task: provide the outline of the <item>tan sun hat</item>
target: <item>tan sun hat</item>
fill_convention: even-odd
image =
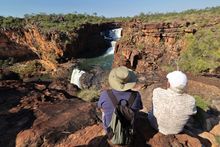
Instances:
[[[137,81],[137,78],[135,74],[132,70],[127,68],[128,67],[122,66],[112,69],[109,75],[109,83],[111,87],[112,88],[119,91],[125,91],[133,88],[135,85]]]

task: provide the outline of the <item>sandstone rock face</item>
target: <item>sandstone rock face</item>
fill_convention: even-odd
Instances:
[[[189,79],[187,91],[191,94],[194,95],[199,95],[208,101],[217,100],[215,101],[220,100],[220,79],[214,77],[212,78],[200,76],[191,76],[190,74]]]
[[[210,132],[216,136],[220,136],[220,123],[214,127]]]
[[[13,41],[12,39],[7,36],[4,32],[0,31],[0,59],[9,59],[7,58],[12,57],[16,58],[17,61],[23,61],[38,58],[37,56],[27,45],[21,44],[18,42]]]
[[[163,146],[172,147],[192,147],[196,146],[201,147],[202,145],[198,139],[191,137],[190,136],[185,134],[171,135],[166,136],[159,133],[157,134],[149,141],[151,145],[151,146],[160,147],[165,147]]]
[[[185,28],[190,27],[182,22],[182,24],[174,22],[175,23],[168,23],[148,24],[135,21],[134,22],[130,22],[124,25],[121,39],[119,41],[116,46],[114,62],[114,66],[125,65],[133,69],[139,73],[145,73],[145,74],[149,73],[156,72],[155,70],[161,69],[160,64],[167,65],[165,64],[175,65],[181,50],[185,47],[184,39],[180,39],[186,34],[191,33],[195,33],[196,30],[192,31],[185,31]]]
[[[170,147],[187,147],[202,146],[202,145],[199,139],[190,136],[186,134],[170,135],[166,136],[162,134],[157,132],[149,126],[149,124],[146,119],[145,116],[144,118],[140,118],[136,123],[136,127],[137,131],[135,136],[133,145],[131,146],[138,147],[144,147],[148,146],[157,147],[165,147],[163,146]],[[80,146],[101,147],[118,147],[118,145],[113,145],[107,141],[103,134],[102,130],[102,126],[100,124],[98,125],[94,125],[78,131],[73,134],[69,135],[69,137],[61,142],[62,143],[55,145],[61,147],[61,146],[65,146],[65,147],[73,145],[74,146]]]
[[[51,66],[52,70],[56,68],[55,64],[59,61],[60,63],[63,60],[67,60],[71,58],[90,57],[97,56],[105,52],[105,51],[109,46],[108,42],[105,41],[104,36],[100,35],[101,31],[114,28],[119,27],[118,24],[112,23],[104,23],[100,25],[96,24],[87,24],[83,25],[80,29],[74,32],[64,32],[54,31],[46,33],[41,32],[40,28],[36,26],[31,25],[27,25],[22,28],[16,29],[0,29],[0,48],[2,48],[0,51],[0,58],[6,58],[10,57],[19,58],[15,60],[23,60],[20,58],[28,57],[30,55],[43,60],[45,63],[45,65]]]
[[[88,103],[68,94],[68,86],[63,81],[45,82],[36,82],[24,83],[20,81],[0,81],[0,88],[0,146],[10,146],[8,147],[16,146],[20,147],[29,146],[46,146],[50,147],[57,146],[61,147],[76,146],[82,146],[107,147],[111,146],[104,136],[103,131],[102,124],[98,122],[96,107],[93,103]],[[167,145],[174,146],[201,146],[200,141],[196,138],[183,134],[172,136],[165,136],[157,132],[150,126],[145,113],[142,113],[135,123],[135,129],[136,131],[134,145],[140,147],[149,145],[154,146],[158,145],[159,146]]]
[[[34,82],[28,83],[24,83],[20,81],[0,81],[0,86],[0,146],[10,146],[8,147],[17,146],[52,146],[57,143],[58,143],[69,135],[75,132],[88,126],[93,125],[97,123],[97,119],[95,111],[96,106],[92,103],[88,103],[81,100],[75,97],[74,95],[72,96],[69,90],[73,90],[66,82],[64,85],[64,81],[60,82],[56,81],[52,83],[46,82],[38,83]]]
[[[40,106],[37,113],[37,118],[34,122],[31,128],[21,132],[17,135],[16,142],[16,146],[20,147],[29,146],[52,146],[73,132],[74,132],[86,126],[96,123],[96,119],[94,111],[94,106],[93,108],[91,104],[75,100],[73,101],[66,101],[61,103],[55,104],[51,104]]]
[[[212,144],[211,147],[218,147],[219,145],[216,140],[214,135],[208,132],[204,132],[198,135],[209,140],[211,143]]]

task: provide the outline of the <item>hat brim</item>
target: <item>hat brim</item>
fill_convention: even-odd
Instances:
[[[111,87],[112,88],[118,91],[125,91],[131,89],[135,86],[137,82],[137,78],[135,74],[132,70],[129,69],[129,78],[127,82],[123,84],[118,80],[117,79],[114,75],[115,70],[114,69],[110,72],[109,77],[109,83]]]

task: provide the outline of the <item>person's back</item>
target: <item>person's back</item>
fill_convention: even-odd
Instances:
[[[190,117],[192,115],[196,113],[196,110],[195,99],[191,96],[183,92],[183,90],[186,85],[186,80],[188,79],[183,80],[183,84],[181,82],[181,76],[186,77],[180,73],[176,72],[177,74],[176,80],[174,76],[174,80],[169,80],[170,76],[168,79],[170,84],[170,88],[166,89],[158,88],[154,89],[152,101],[153,101],[153,110],[149,113],[148,118],[150,121],[152,126],[157,129],[162,133],[166,135],[171,134],[176,134],[180,133]],[[182,86],[178,85],[179,81]],[[178,76],[180,76],[180,79],[178,79]]]
[[[103,127],[108,138],[113,144],[128,144],[130,143],[130,137],[132,133],[130,130],[132,128],[134,116],[135,111],[137,111],[143,108],[140,94],[136,91],[132,91],[131,89],[135,86],[137,79],[136,75],[135,74],[132,70],[127,68],[127,67],[122,66],[112,69],[109,75],[109,81],[110,87],[113,89],[105,90],[101,93],[98,103],[98,107],[102,110],[102,117]],[[127,116],[131,117],[128,122]],[[130,133],[125,133],[125,132],[129,132]],[[125,140],[129,140],[129,141],[125,141]],[[128,112],[130,113],[125,113]],[[131,115],[126,115],[129,114]],[[126,135],[128,134],[129,136]]]
[[[113,113],[115,108],[114,107],[112,102],[108,94],[107,95],[107,90],[106,90],[101,93],[100,98],[98,103],[98,107],[102,109],[103,111],[103,119],[102,117],[104,129],[107,131],[108,126],[111,120],[112,116]],[[112,89],[113,94],[114,94],[118,101],[122,100],[122,105],[126,105],[125,104],[128,100],[129,99],[131,94],[134,91],[129,90],[125,91],[119,91]],[[143,108],[141,100],[141,97],[138,91],[137,93],[136,91],[137,95],[131,107],[134,111],[137,111]]]
[[[179,94],[169,89],[166,90],[161,88],[158,88],[153,91],[153,113],[149,113],[149,117],[148,117],[150,120],[152,125],[157,128],[162,133],[166,135],[169,134],[176,134],[182,131],[182,130],[184,126],[187,122],[190,116],[191,115],[192,115],[196,112],[195,109],[195,99],[191,96],[187,94]],[[158,125],[158,127],[155,126]]]

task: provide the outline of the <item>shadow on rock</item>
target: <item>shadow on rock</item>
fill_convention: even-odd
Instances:
[[[147,114],[143,112],[139,112],[136,117],[135,124],[135,129],[134,142],[132,146],[137,147],[148,147],[150,146],[146,143],[158,132],[152,128],[150,124],[150,123],[147,118]]]
[[[33,122],[35,119],[35,117],[32,110],[24,109],[20,109],[14,108],[18,105],[19,105],[22,98],[25,94],[13,88],[4,88],[0,89],[0,146],[9,147],[14,147],[15,145],[16,137],[19,132],[29,128],[32,126]]]
[[[35,116],[33,115],[33,111],[25,109],[23,109],[16,113],[1,114],[0,117],[0,146],[9,147],[14,147],[15,145],[16,137],[19,132],[27,129],[31,127],[35,119]]]
[[[107,136],[99,136],[94,138],[88,143],[87,147],[111,147],[107,140]]]

